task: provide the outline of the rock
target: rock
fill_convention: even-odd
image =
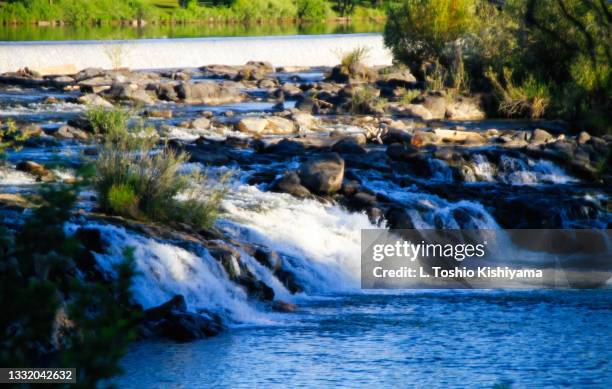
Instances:
[[[82,80],[77,83],[83,89],[87,90],[87,89],[91,90],[91,88],[96,87],[105,87],[112,86],[113,82],[112,78],[106,76],[106,75],[102,75]]]
[[[260,117],[244,117],[236,124],[236,128],[238,131],[261,135],[274,134],[291,134],[296,132],[296,129],[292,121],[281,117],[271,116],[266,118]]]
[[[123,84],[115,83],[112,87],[109,93],[113,98],[121,100],[128,100],[133,102],[137,104],[152,105],[156,102],[155,98],[145,90],[138,84]]]
[[[182,82],[176,86],[175,90],[179,98],[184,100],[187,103],[197,103],[213,105],[223,104],[242,101],[244,97],[239,91],[239,90],[227,84],[220,84],[209,82],[202,82],[191,84],[186,82]]]
[[[74,127],[68,125],[64,125],[59,128],[53,135],[59,138],[66,139],[71,139],[86,140],[89,138],[87,133],[81,130]]]
[[[150,117],[159,118],[172,118],[173,114],[172,110],[150,110],[145,112],[146,115]]]
[[[576,140],[578,144],[584,144],[588,142],[591,138],[591,137],[587,132],[583,131],[581,132],[580,132],[576,139]]]
[[[413,229],[414,226],[410,217],[405,209],[401,207],[395,206],[391,206],[385,214],[385,220],[386,218],[388,228],[395,229]]]
[[[338,83],[359,82],[374,82],[378,77],[377,72],[361,63],[352,63],[348,68],[342,65],[338,65],[333,68],[332,69],[327,79],[329,81],[333,81]]]
[[[187,306],[183,295],[176,295],[170,300],[156,307],[148,309],[144,311],[144,325],[151,328],[153,333],[176,341],[183,342],[216,335],[223,330],[223,326],[220,317],[217,315],[209,313],[198,314],[187,312]]]
[[[410,144],[416,147],[421,147],[425,146],[429,144],[435,144],[438,142],[438,138],[435,133],[431,132],[423,131],[416,131],[413,136]]]
[[[533,143],[539,144],[543,143],[547,143],[553,140],[554,138],[555,137],[546,131],[541,129],[535,129],[532,134],[532,136],[530,142]]]
[[[301,184],[300,179],[297,173],[292,171],[286,173],[279,179],[272,184],[271,190],[277,192],[287,193],[299,198],[305,198],[311,196],[311,194],[309,190]]]
[[[220,317],[213,315],[204,315],[187,312],[179,312],[171,311],[162,321],[157,327],[157,334],[178,342],[186,342],[216,335],[223,330],[223,326]]]
[[[272,309],[278,312],[291,313],[298,311],[297,310],[297,305],[280,300],[277,300],[273,302]]]
[[[239,131],[244,132],[255,134],[262,134],[266,128],[268,124],[267,118],[257,117],[245,117],[240,120],[236,125],[236,129]]]
[[[265,301],[273,301],[275,294],[273,289],[263,282],[252,277],[242,277],[239,281],[240,284],[245,287],[246,290],[249,297],[252,298]]]
[[[42,165],[32,161],[22,161],[17,164],[16,167],[17,170],[25,172],[37,177],[37,179],[43,181],[47,182],[49,181],[53,181],[55,177],[54,177],[53,173],[48,170]]]
[[[431,113],[431,119],[438,120],[444,119],[446,115],[448,101],[446,97],[437,95],[430,95],[423,96],[421,104]],[[421,98],[418,99],[421,100]]]
[[[436,141],[440,143],[455,143],[471,145],[479,145],[484,144],[488,141],[484,136],[477,132],[469,131],[459,131],[448,129],[438,129],[440,128],[432,130],[436,136],[437,140]]]
[[[156,92],[158,99],[166,101],[175,101],[179,100],[178,94],[175,89],[175,85],[171,83],[159,83],[156,88]]]
[[[331,154],[313,159],[303,164],[299,171],[299,175],[301,183],[312,192],[320,194],[328,194],[336,192],[341,188],[342,182],[344,175],[344,168],[345,164],[343,159],[336,153]]]
[[[74,75],[75,80],[78,82],[88,79],[104,75],[105,73],[104,69],[98,68],[87,68],[80,71]]]
[[[299,129],[309,130],[316,126],[320,124],[320,120],[309,113],[303,112],[295,112],[290,116],[295,123]]]
[[[280,269],[282,262],[281,258],[277,252],[265,249],[261,248],[257,248],[253,256],[259,263],[268,268],[272,270]]]
[[[472,99],[462,98],[461,100],[453,102],[446,107],[445,117],[450,120],[480,120],[484,119],[486,115],[481,109],[477,103]]]
[[[267,118],[268,124],[266,127],[266,132],[276,134],[288,134],[295,133],[296,129],[294,124],[291,120],[281,117],[275,116],[271,116]]]
[[[409,69],[405,68],[384,68],[385,73],[382,73],[377,83],[379,86],[388,88],[392,89],[400,87],[401,88],[409,88],[416,87],[418,83],[416,78],[412,74]]]
[[[389,128],[382,136],[381,138],[384,144],[403,143],[410,144],[412,140],[412,134],[408,131],[395,128]]]
[[[360,144],[358,140],[354,137],[350,136],[351,137],[346,137],[336,142],[332,147],[332,151],[342,154],[364,154],[366,151]]]
[[[98,253],[106,253],[106,244],[102,238],[101,232],[98,228],[93,228],[81,227],[76,231],[75,236],[84,247],[88,250]]]
[[[259,152],[266,153],[271,153],[279,155],[288,155],[292,156],[301,155],[305,153],[305,147],[303,143],[286,139],[268,145],[264,145],[261,149],[258,149]]]
[[[277,87],[277,81],[274,79],[267,78],[260,80],[258,83],[258,87],[264,89],[269,89]]]
[[[360,210],[366,208],[372,207],[372,206],[376,205],[377,201],[376,196],[370,193],[364,192],[358,192],[349,198],[349,203],[352,209]]]
[[[207,129],[210,127],[211,123],[209,119],[204,117],[200,117],[200,118],[195,119],[191,122],[191,126],[194,128],[199,129]]]
[[[414,157],[419,153],[417,148],[411,146],[398,143],[395,143],[388,146],[386,152],[391,159],[400,161],[412,159]]]
[[[113,104],[106,100],[102,97],[95,93],[92,93],[81,96],[77,99],[79,103],[88,105],[89,106],[109,108],[113,108]]]
[[[430,120],[434,117],[431,112],[421,104],[406,104],[395,108],[396,114],[403,116],[415,117],[422,120]]]

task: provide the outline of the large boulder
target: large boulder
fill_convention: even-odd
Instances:
[[[320,194],[329,194],[337,192],[341,187],[344,176],[344,170],[345,164],[343,159],[337,153],[332,153],[327,155],[310,160],[303,164],[299,171],[300,182],[312,192]]]
[[[380,71],[380,75],[379,79],[376,83],[381,87],[387,88],[391,88],[391,89],[400,87],[403,88],[410,88],[415,87],[419,84],[417,80],[412,74],[409,69],[405,68],[385,68]]]
[[[432,113],[424,106],[421,104],[408,104],[402,105],[397,107],[393,110],[395,114],[402,116],[406,116],[413,117],[423,120],[431,120],[433,117]]]
[[[438,142],[443,143],[454,143],[472,145],[477,145],[484,144],[488,141],[484,136],[477,132],[471,131],[463,131],[447,129],[442,129],[438,128],[433,131],[437,138]]]

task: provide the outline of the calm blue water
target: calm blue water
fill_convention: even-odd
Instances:
[[[288,316],[288,325],[235,329],[217,337],[192,343],[144,342],[135,345],[123,362],[127,373],[116,383],[123,388],[220,388],[352,387],[493,388],[612,388],[612,290],[594,291],[435,291],[393,295],[346,296],[300,305],[301,312]]]

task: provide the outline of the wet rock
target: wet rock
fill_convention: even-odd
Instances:
[[[415,157],[419,153],[417,149],[411,146],[398,143],[395,143],[388,146],[386,152],[388,156],[392,159],[401,161],[405,160],[409,160]]]
[[[166,315],[160,323],[156,325],[156,333],[166,338],[179,342],[186,342],[207,337],[215,336],[223,330],[223,326],[220,317],[216,315],[210,314],[205,315],[187,312],[180,312],[172,311]]]
[[[414,226],[410,217],[405,209],[401,207],[395,206],[391,206],[385,214],[385,220],[386,218],[388,228],[395,229],[413,229]]]
[[[401,143],[410,144],[412,140],[412,136],[411,132],[405,130],[394,128],[388,128],[384,133],[381,138],[384,144]]]
[[[287,302],[281,300],[277,300],[273,302],[272,309],[278,312],[288,313],[292,313],[297,311],[297,305]]]
[[[305,147],[303,143],[286,139],[281,140],[281,141],[269,144],[266,144],[258,148],[258,151],[264,153],[272,153],[278,155],[286,155],[290,156],[301,155],[305,153]]]
[[[137,84],[114,84],[109,92],[109,95],[118,100],[130,101],[137,104],[151,105],[155,103],[156,101],[152,94],[151,94]]]
[[[47,182],[49,181],[53,181],[55,177],[52,172],[48,170],[42,165],[32,161],[23,161],[16,164],[16,169],[30,174],[34,176],[39,180]]]
[[[253,255],[256,260],[261,264],[266,267],[272,270],[280,269],[281,265],[281,259],[279,255],[276,251],[269,250],[261,248],[257,248]]]
[[[552,141],[555,137],[543,129],[535,129],[533,132],[531,139],[530,138],[531,143],[537,143],[535,144],[546,143]]]
[[[239,69],[237,75],[233,78],[236,80],[261,80],[265,78],[268,74],[274,72],[274,68],[270,63],[261,61],[250,61],[245,65]]]
[[[341,188],[342,182],[344,175],[344,161],[337,153],[332,153],[327,155],[310,160],[303,164],[299,171],[299,175],[301,183],[312,192],[319,194],[328,194],[336,192]]]
[[[84,95],[78,97],[78,103],[85,104],[89,106],[109,108],[113,108],[113,104],[106,100],[102,97],[97,94],[92,93]]]
[[[98,253],[106,253],[106,244],[102,238],[101,232],[98,228],[93,228],[81,227],[76,231],[75,236],[84,247],[88,250]]]
[[[317,113],[319,109],[319,107],[317,103],[312,97],[308,96],[298,96],[296,100],[296,108],[302,111],[308,112]]]
[[[347,137],[342,139],[341,139],[335,143],[332,147],[332,151],[342,154],[363,154],[367,151],[362,147],[357,139],[353,137]]]
[[[275,294],[273,289],[263,282],[252,277],[243,277],[239,282],[246,290],[249,297],[255,299],[266,301],[273,301]]]
[[[277,192],[287,193],[299,198],[303,198],[310,197],[311,195],[310,191],[305,187],[301,184],[300,178],[297,173],[292,171],[286,173],[279,179],[272,184],[271,190]]]

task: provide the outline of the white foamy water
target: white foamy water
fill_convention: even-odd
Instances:
[[[135,69],[152,68],[164,68],[195,67],[212,64],[241,65],[251,60],[271,62],[274,66],[332,66],[338,63],[341,54],[359,47],[369,48],[366,60],[368,65],[390,65],[392,60],[391,52],[384,46],[382,34],[347,34],[345,35],[277,36],[259,37],[225,37],[169,39],[148,39],[115,41],[13,42],[0,44],[0,72],[15,71],[26,66],[32,68],[63,67],[78,70],[88,67],[112,68],[118,65]]]
[[[189,250],[168,242],[163,242],[128,231],[124,228],[102,223],[89,223],[87,227],[99,229],[104,240],[109,243],[107,254],[96,254],[96,259],[101,267],[112,275],[114,265],[125,259],[123,253],[126,248],[134,248],[135,265],[139,274],[134,278],[132,290],[135,298],[145,309],[160,305],[178,294],[183,295],[190,311],[207,310],[220,314],[234,323],[271,324],[272,320],[270,316],[250,303],[244,290],[230,281],[225,271],[206,249],[195,246]],[[74,231],[78,226],[69,224],[68,231]]]
[[[474,154],[471,159],[471,163],[467,165],[463,172],[463,177],[466,182],[499,182],[512,185],[564,184],[579,181],[567,174],[565,170],[554,163],[546,160],[521,159],[504,155],[501,156],[498,164],[496,165],[488,160],[486,156],[482,154]]]
[[[283,264],[302,282],[309,293],[326,293],[342,291],[355,290],[359,287],[360,267],[360,229],[376,228],[368,219],[365,214],[351,213],[335,205],[326,205],[313,200],[300,200],[286,194],[263,192],[256,187],[239,184],[235,191],[223,203],[225,213],[219,225],[241,239],[267,246],[289,257]]]
[[[19,171],[13,169],[9,167],[0,167],[0,186],[17,186],[32,185],[36,184],[35,177],[26,173]]]

